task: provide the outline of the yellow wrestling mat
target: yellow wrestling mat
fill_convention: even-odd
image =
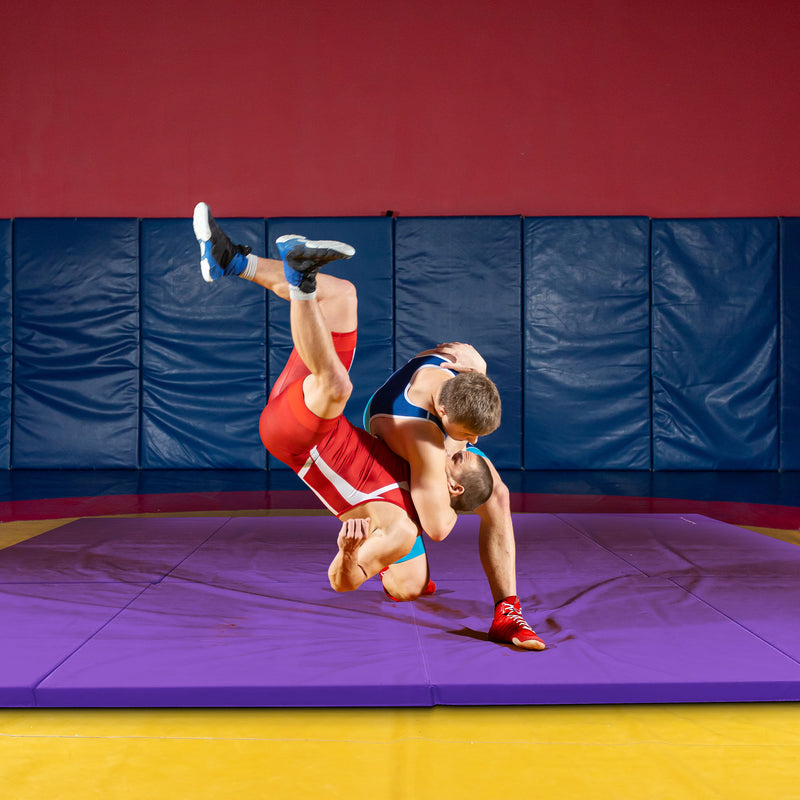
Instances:
[[[547,797],[557,800],[641,800],[770,798],[776,800],[800,799],[800,708],[795,704],[527,707],[335,710],[8,710],[0,712],[0,793],[11,800],[115,800],[125,798],[216,800],[221,798],[295,800],[328,798],[398,800],[460,800],[464,798],[498,798],[507,795]]]

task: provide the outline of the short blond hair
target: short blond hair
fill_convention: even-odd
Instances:
[[[485,436],[497,429],[501,420],[501,402],[499,392],[495,384],[484,374],[476,372],[459,373],[459,374],[443,383],[440,402],[451,421],[464,427],[477,436]]]

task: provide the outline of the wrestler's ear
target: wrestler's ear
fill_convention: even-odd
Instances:
[[[456,481],[449,475],[447,477],[448,489],[451,496],[457,496],[463,494],[465,490],[463,485],[460,484]]]

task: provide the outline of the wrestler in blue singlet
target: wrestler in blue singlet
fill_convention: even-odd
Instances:
[[[369,431],[371,420],[378,416],[389,416],[398,418],[426,419],[437,425],[444,435],[446,435],[440,419],[425,409],[410,402],[408,395],[409,386],[414,376],[420,369],[427,368],[441,369],[454,376],[458,373],[443,366],[451,363],[446,357],[431,355],[428,356],[417,356],[395,372],[390,377],[372,396],[368,402],[364,414],[364,428]]]
[[[442,432],[443,436],[447,435],[439,417],[412,403],[408,398],[409,385],[415,374],[421,369],[440,369],[447,372],[453,377],[459,373],[445,366],[452,363],[446,357],[434,355],[426,355],[413,358],[405,365],[392,374],[388,380],[372,395],[365,408],[363,420],[364,428],[371,432],[370,425],[372,419],[381,416],[389,416],[397,418],[423,419],[433,422]],[[422,554],[425,550],[422,536],[418,536],[412,550],[396,563],[408,560]],[[467,449],[485,458],[485,454],[472,444],[468,444]]]

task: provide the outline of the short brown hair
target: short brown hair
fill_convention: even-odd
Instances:
[[[455,423],[463,426],[475,435],[482,436],[488,435],[499,427],[501,419],[501,400],[496,385],[484,374],[477,372],[460,373],[443,384],[440,401],[450,419]]]
[[[458,478],[459,483],[463,486],[464,490],[461,494],[451,496],[450,504],[455,512],[471,512],[487,501],[493,492],[494,484],[492,473],[484,458],[478,456],[475,460],[475,466],[468,470],[462,471]]]

